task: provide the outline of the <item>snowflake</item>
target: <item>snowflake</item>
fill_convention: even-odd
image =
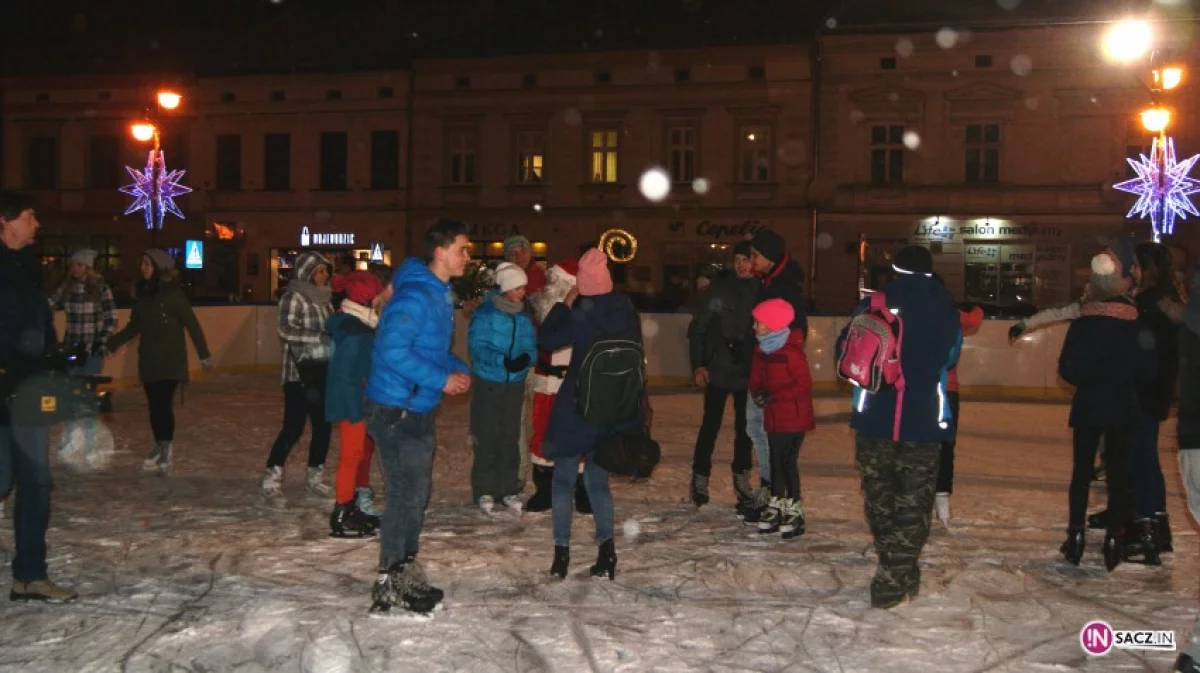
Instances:
[[[150,150],[144,172],[127,166],[126,170],[134,180],[133,184],[120,187],[119,191],[134,197],[134,201],[123,213],[127,215],[142,210],[147,229],[161,228],[166,212],[184,220],[184,215],[174,201],[175,197],[192,192],[191,188],[178,184],[187,171],[180,169],[167,171],[164,154],[161,150]],[[156,153],[158,158],[157,191],[155,185],[154,165]]]
[[[1155,240],[1173,233],[1176,218],[1187,219],[1188,215],[1200,216],[1200,212],[1188,197],[1200,192],[1200,181],[1187,176],[1200,157],[1195,155],[1181,162],[1177,162],[1173,139],[1167,138],[1163,144],[1156,138],[1153,143],[1150,157],[1141,154],[1138,159],[1128,158],[1128,163],[1137,173],[1139,177],[1114,184],[1112,188],[1139,196],[1126,217],[1131,217],[1135,214],[1142,218],[1150,217],[1153,226]]]

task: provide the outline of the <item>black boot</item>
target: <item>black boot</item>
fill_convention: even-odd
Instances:
[[[1060,550],[1066,560],[1073,565],[1078,566],[1083,555],[1085,532],[1083,528],[1068,528],[1066,541],[1061,545]]]
[[[1158,513],[1154,518],[1157,530],[1160,553],[1169,553],[1173,552],[1172,536],[1169,521],[1169,516],[1165,513]]]
[[[561,546],[555,545],[554,557],[550,571],[551,576],[558,579],[565,579],[568,569],[570,557],[569,550],[569,546]]]
[[[441,599],[441,592],[426,585],[422,588],[422,583],[417,576],[420,572],[414,564],[401,561],[393,563],[388,569],[381,571],[372,591],[372,605],[369,612],[376,613],[388,613],[394,607],[418,614],[427,614],[433,611]]]
[[[532,478],[535,488],[535,492],[526,503],[524,508],[524,512],[543,512],[552,509],[552,493],[553,467],[534,464]]]
[[[693,473],[691,481],[689,497],[698,508],[710,502],[709,489],[709,476]]]
[[[611,539],[602,543],[599,547],[597,560],[596,564],[590,568],[590,572],[593,577],[603,577],[606,575],[611,580],[615,580],[615,569],[617,559],[615,555],[615,542]]]
[[[1087,516],[1087,528],[1095,530],[1107,530],[1108,526],[1108,512],[1106,508],[1105,510],[1100,510],[1092,514]]]
[[[1121,542],[1122,536],[1120,532],[1115,532],[1110,530],[1105,537],[1103,545],[1103,556],[1106,569],[1110,572],[1114,570],[1120,563],[1123,559],[1123,546]]]
[[[1127,561],[1145,564],[1151,566],[1161,566],[1157,525],[1153,519],[1145,518],[1137,520],[1125,529],[1123,557]]]
[[[579,475],[577,478],[574,497],[576,511],[581,514],[590,515],[593,511],[585,486],[583,476]]]
[[[358,508],[353,501],[346,503],[336,504],[330,516],[330,537],[347,538],[359,538],[373,536],[377,529]]]
[[[1188,654],[1184,653],[1179,655],[1172,670],[1178,673],[1200,673],[1200,661],[1196,660]]]
[[[440,603],[444,597],[444,591],[429,584],[421,566],[416,562],[415,554],[410,554],[405,560],[406,569],[405,578],[406,584],[412,594],[433,602],[435,604]]]

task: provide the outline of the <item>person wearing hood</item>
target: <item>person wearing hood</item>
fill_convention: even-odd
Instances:
[[[326,330],[332,344],[325,398],[325,418],[338,429],[340,455],[335,480],[335,505],[330,517],[331,536],[342,537],[373,535],[380,525],[380,512],[375,509],[369,481],[374,445],[368,435],[364,416],[365,384],[371,367],[371,351],[380,308],[390,299],[391,285],[386,288],[376,275],[368,271],[357,271],[335,278],[331,284],[334,294],[343,298],[337,304],[337,312],[326,322]]]
[[[69,274],[50,299],[52,306],[65,312],[66,325],[64,343],[81,345],[88,354],[86,361],[73,372],[77,375],[99,375],[103,370],[105,348],[116,327],[115,305],[111,289],[94,267],[97,251],[84,249],[75,252],[70,258]],[[90,456],[95,449],[95,427],[97,420],[93,417],[67,421],[63,434],[63,451],[69,450],[74,442],[82,442],[85,456]]]
[[[851,426],[855,432],[856,461],[861,472],[866,513],[879,563],[870,587],[871,607],[888,609],[917,596],[920,588],[919,557],[929,534],[941,445],[952,437],[952,422],[946,392],[949,369],[956,364],[963,339],[959,316],[949,292],[934,278],[931,252],[923,246],[908,246],[899,251],[892,262],[896,277],[882,288],[888,309],[902,321],[903,337],[900,354],[904,385],[903,394],[894,386],[872,394],[859,387],[854,390]],[[841,353],[850,325],[840,333],[834,353]],[[867,311],[871,298],[865,298],[854,315]]]
[[[603,427],[587,422],[578,403],[583,366],[596,340],[622,338],[642,344],[640,318],[628,296],[615,293],[606,255],[597,248],[591,248],[580,257],[576,288],[552,308],[541,325],[538,342],[540,348],[553,352],[571,346],[571,359],[562,385],[555,399],[542,447],[543,454],[554,461],[552,508],[555,553],[550,575],[565,579],[568,570],[573,496],[579,462],[585,457],[584,478],[596,527],[596,540],[599,546],[597,561],[590,569],[591,576],[615,578],[614,504],[609,488],[609,474],[593,460],[594,450],[601,440],[613,435],[641,433],[645,431],[645,406],[641,403],[629,418],[614,425]]]
[[[1180,473],[1185,489],[1188,506],[1194,520],[1200,523],[1200,267],[1192,271],[1189,283],[1189,296],[1182,316],[1183,324],[1179,333],[1179,387],[1177,436],[1178,440]],[[1190,644],[1186,650],[1180,654],[1174,670],[1184,673],[1200,673],[1200,619],[1194,626]]]
[[[371,369],[367,384],[366,418],[387,481],[387,501],[380,530],[379,574],[372,591],[372,613],[387,613],[394,607],[411,612],[428,613],[442,600],[445,592],[429,584],[416,558],[431,486],[435,438],[435,413],[444,395],[462,395],[472,388],[467,365],[450,351],[455,327],[454,295],[449,281],[463,276],[470,259],[466,224],[438,219],[425,233],[426,259],[408,258],[392,278],[394,293],[382,312],[373,347]]]
[[[173,404],[178,383],[188,381],[188,362],[184,333],[189,334],[203,369],[212,369],[212,360],[202,329],[179,283],[179,275],[173,258],[162,249],[150,249],[143,254],[140,266],[141,277],[136,286],[136,298],[126,326],[110,338],[107,345],[108,351],[117,352],[134,337],[140,337],[138,348],[138,375],[143,385],[149,408],[150,422],[155,442],[143,464],[143,470],[157,470],[162,476],[167,476],[171,463],[175,424]]]
[[[1122,533],[1127,520],[1129,456],[1132,433],[1143,417],[1137,388],[1154,374],[1155,360],[1151,334],[1140,322],[1136,305],[1129,296],[1130,280],[1121,271],[1120,261],[1107,251],[1092,258],[1088,299],[1080,308],[1080,317],[1074,320],[1067,332],[1058,361],[1058,376],[1074,387],[1069,422],[1073,432],[1073,463],[1069,494],[1069,516],[1067,538],[1059,550],[1070,564],[1078,565],[1083,554],[1086,510],[1093,466],[1100,439],[1104,439],[1108,478],[1108,529],[1102,548],[1106,568],[1111,572],[1124,558]]]
[[[535,329],[524,303],[528,279],[523,269],[514,263],[504,262],[495,271],[496,288],[486,294],[482,303],[472,316],[468,333],[468,343],[473,381],[470,414],[471,440],[474,458],[471,472],[472,498],[486,514],[491,514],[497,501],[519,515],[524,507],[519,494],[521,454],[519,443],[523,413],[525,382],[537,354]]]
[[[733,272],[714,279],[698,302],[698,308],[688,328],[689,352],[694,381],[704,394],[703,417],[693,451],[690,499],[698,507],[708,503],[712,456],[721,426],[728,397],[733,398],[735,428],[732,463],[732,477],[738,512],[741,516],[754,495],[750,480],[754,445],[747,431],[747,396],[748,374],[743,359],[745,352],[744,338],[752,323],[751,312],[761,282],[753,274],[751,245],[748,240],[733,245]]]
[[[282,357],[281,380],[284,396],[284,412],[282,426],[269,454],[261,483],[262,497],[267,505],[277,508],[287,506],[282,489],[284,467],[290,451],[302,437],[307,418],[311,426],[306,483],[306,490],[314,496],[327,497],[333,492],[323,479],[325,464],[330,444],[331,424],[325,419],[325,392],[330,350],[326,325],[333,312],[329,261],[319,253],[308,250],[296,258],[295,273],[279,303],[278,333],[282,341]]]

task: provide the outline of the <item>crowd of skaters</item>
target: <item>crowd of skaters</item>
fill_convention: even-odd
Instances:
[[[505,241],[505,262],[494,271],[495,286],[473,310],[468,335],[469,366],[451,352],[456,299],[450,286],[470,262],[465,225],[440,219],[425,234],[425,257],[408,259],[397,269],[337,270],[317,252],[302,253],[279,305],[284,411],[281,430],[269,454],[261,486],[264,504],[283,507],[282,474],[289,452],[311,425],[305,486],[314,496],[333,496],[332,535],[380,535],[379,577],[372,590],[372,610],[429,612],[444,595],[428,582],[416,559],[431,482],[436,411],[444,395],[471,394],[472,499],[482,510],[553,511],[553,577],[567,577],[572,510],[593,514],[598,552],[590,575],[615,577],[614,513],[607,472],[588,457],[607,435],[648,431],[648,404],[620,424],[601,428],[584,421],[574,396],[584,352],[603,335],[620,334],[641,342],[640,320],[629,298],[614,291],[607,257],[594,247],[543,272],[521,236]],[[1093,260],[1091,279],[1080,302],[1034,316],[1015,327],[1013,337],[1054,321],[1071,320],[1058,372],[1076,388],[1071,411],[1074,457],[1065,558],[1077,564],[1083,551],[1087,490],[1096,451],[1103,442],[1109,491],[1108,508],[1091,519],[1108,530],[1101,550],[1108,569],[1130,559],[1154,565],[1171,547],[1157,434],[1179,387],[1181,466],[1193,514],[1200,508],[1200,462],[1198,457],[1200,306],[1200,275],[1192,275],[1192,299],[1176,277],[1166,247],[1118,238]],[[814,421],[802,271],[777,232],[763,231],[734,247],[731,269],[714,279],[699,302],[687,335],[695,384],[704,390],[703,416],[694,451],[689,497],[698,506],[708,505],[712,458],[727,400],[733,398],[735,424],[731,473],[737,515],[760,531],[794,539],[806,531],[798,456]],[[912,245],[894,256],[893,279],[880,290],[913,345],[899,351],[905,391],[855,389],[851,421],[867,516],[879,562],[869,590],[873,607],[892,608],[919,595],[919,559],[934,513],[948,523],[958,411],[956,366],[963,338],[979,326],[981,310],[960,311],[935,273],[928,249]],[[2,356],[7,380],[29,375],[40,352],[57,341],[51,310],[67,311],[66,340],[84,344],[93,356],[79,373],[100,372],[103,358],[139,335],[138,370],[148,400],[153,444],[143,466],[167,476],[171,469],[174,388],[187,378],[185,334],[189,335],[205,369],[212,365],[202,331],[181,290],[172,258],[160,249],[145,251],[131,320],[117,332],[111,292],[93,270],[95,252],[78,251],[63,286],[47,293],[29,250],[38,226],[29,200],[6,192],[0,202],[0,306],[6,318],[21,316],[25,330],[6,330]],[[67,601],[76,595],[47,577],[44,538],[50,512],[46,428],[24,428],[4,414],[0,453],[4,492],[17,484],[12,599]],[[387,506],[377,508],[369,481],[372,456],[378,454],[387,484]],[[335,427],[342,451],[333,488],[325,483],[325,463]],[[526,463],[532,464],[533,497],[523,501]],[[67,434],[89,432],[85,418],[69,426]],[[1181,655],[1179,671],[1195,665],[1193,652]],[[866,298],[855,315],[871,308]]]

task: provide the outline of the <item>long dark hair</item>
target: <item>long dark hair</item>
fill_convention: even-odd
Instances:
[[[1169,249],[1164,245],[1154,242],[1145,242],[1138,245],[1135,251],[1136,259],[1143,272],[1143,283],[1145,283],[1147,271],[1152,274],[1151,282],[1143,286],[1143,289],[1158,289],[1167,297],[1172,298],[1182,303],[1186,303],[1188,298],[1187,290],[1179,280],[1174,272],[1173,258]]]

